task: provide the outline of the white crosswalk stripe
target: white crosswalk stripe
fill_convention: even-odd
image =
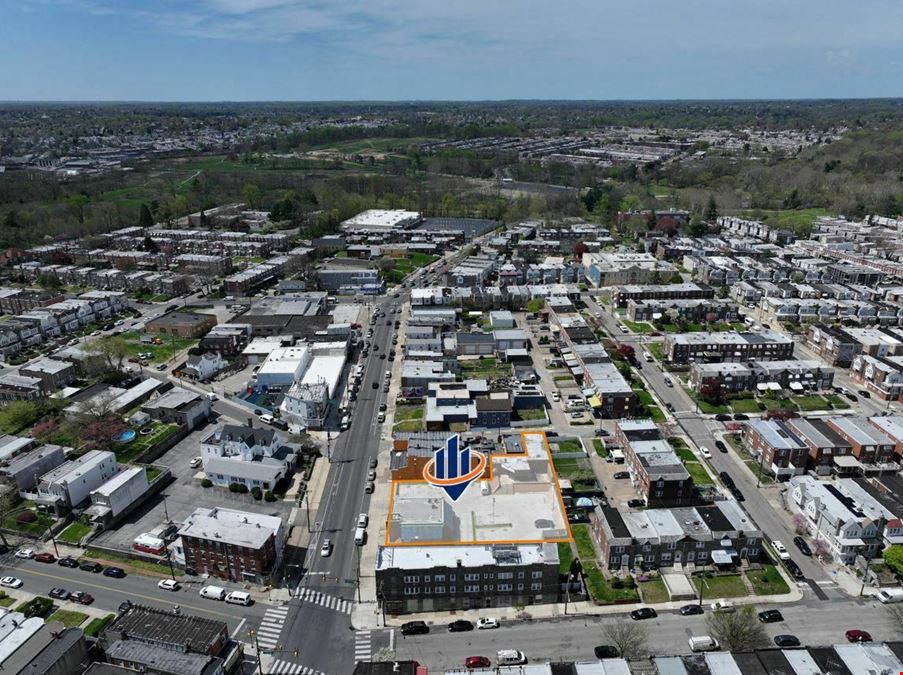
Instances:
[[[275,660],[271,665],[268,672],[274,675],[327,675],[321,671],[299,664],[289,662],[282,660]]]
[[[355,632],[355,661],[369,661],[371,656],[372,647],[371,646],[371,632],[367,630],[364,630]]]
[[[267,609],[257,629],[257,634],[256,639],[261,648],[270,650],[278,648],[279,640],[289,609],[287,605],[277,607],[272,607]],[[286,675],[297,675],[294,671]]]
[[[313,603],[331,610],[347,614],[351,613],[353,605],[352,601],[347,600],[307,588],[301,590],[298,597],[305,602]]]

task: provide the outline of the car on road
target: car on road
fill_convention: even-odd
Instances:
[[[464,664],[465,668],[469,669],[484,668],[488,668],[492,665],[490,659],[484,656],[470,656],[465,659]]]
[[[121,568],[113,566],[115,567],[109,567],[103,570],[103,575],[107,577],[116,578],[123,578],[127,576],[127,573]]]
[[[67,568],[76,568],[80,565],[77,560],[71,557],[66,557],[58,560],[57,563],[60,566]]]
[[[164,363],[160,363],[162,364],[159,364],[154,368],[158,371],[164,371],[167,369],[167,365]]]
[[[362,528],[360,527],[367,528],[369,520],[367,513],[360,513],[358,517],[357,523],[357,527]]]
[[[857,390],[860,396],[864,398],[870,399],[871,395],[869,391],[862,389],[858,390]]]
[[[700,446],[699,449],[700,453],[703,457],[707,459],[711,459],[712,458],[712,454],[708,448],[704,446]]]
[[[731,421],[732,418],[730,414],[722,413],[715,415],[715,419],[718,421],[722,421],[723,422],[727,421]]]
[[[11,588],[19,588],[23,586],[22,580],[12,576],[5,576],[0,579],[0,586]]]
[[[401,625],[401,632],[403,636],[412,635],[429,634],[429,627],[424,621],[410,621]]]
[[[190,460],[189,464],[190,468],[197,468],[201,466],[202,462],[203,461],[201,456],[195,456]]]
[[[27,548],[19,549],[14,554],[16,558],[25,559],[29,559],[33,558],[35,554],[33,549]]]
[[[845,636],[848,642],[855,643],[868,642],[872,642],[872,637],[869,632],[859,629],[850,629],[845,632]],[[0,583],[2,583],[1,579]]]
[[[374,492],[375,486],[373,481],[368,481],[365,485],[365,493],[370,494]]]
[[[702,606],[698,604],[690,604],[682,606],[679,610],[679,612],[682,616],[699,615],[704,614],[704,610]]]
[[[54,599],[63,600],[69,600],[70,594],[66,589],[58,587],[54,587],[48,592],[48,596]]]
[[[328,557],[332,554],[333,544],[331,539],[324,539],[320,549],[320,557]]]
[[[632,620],[636,621],[650,619],[657,617],[657,612],[653,608],[647,607],[644,607],[631,611],[630,616]]]
[[[627,501],[627,506],[631,508],[640,508],[645,506],[646,504],[645,500],[638,498],[632,498]]]
[[[35,555],[34,558],[35,561],[43,563],[53,563],[56,561],[56,557],[52,554],[47,552],[43,552]]]
[[[374,469],[378,466],[378,461],[376,457],[371,457],[368,461],[368,466],[370,469]]]
[[[758,618],[761,623],[771,623],[782,622],[784,619],[782,614],[779,610],[773,609],[765,610],[758,613]]]
[[[171,591],[177,591],[181,588],[178,582],[172,579],[164,579],[158,582],[157,587],[162,590]]]
[[[727,453],[728,451],[726,446],[725,443],[719,440],[715,440],[715,446],[719,451],[723,453]]]
[[[675,407],[670,401],[665,403],[665,405],[666,409],[670,412],[675,412]]]
[[[749,420],[749,416],[743,413],[737,413],[732,417],[736,421],[745,421]]]
[[[729,488],[736,501],[740,502],[744,502],[745,498],[741,491],[735,486]]]
[[[450,632],[463,632],[472,631],[474,628],[474,624],[466,620],[460,619],[451,622],[448,624],[447,629]]]
[[[789,648],[802,646],[799,638],[791,634],[782,634],[774,636],[773,640],[775,645],[781,648]]]
[[[613,478],[616,479],[626,479],[630,477],[630,475],[629,471],[618,471],[613,474]]]
[[[379,387],[379,383],[375,381],[372,384],[372,389],[378,389]]]
[[[856,396],[853,394],[848,392],[844,394],[846,398],[852,402],[856,402],[858,400]]]
[[[499,628],[500,625],[498,619],[491,617],[482,617],[477,619],[476,628],[482,630]]]
[[[784,564],[788,571],[794,579],[800,580],[806,578],[803,572],[799,566],[794,560],[789,559],[784,561]]]
[[[94,597],[88,593],[83,591],[77,591],[70,594],[69,600],[84,605],[91,605],[94,601]]]
[[[594,648],[594,654],[597,659],[618,658],[620,657],[620,653],[616,646],[610,645],[600,645],[595,647]]]
[[[786,548],[781,541],[777,540],[773,540],[771,543],[779,559],[784,560],[790,560],[790,555]]]
[[[383,412],[387,411],[387,404],[385,403],[381,403],[378,408],[379,412]]]
[[[670,378],[666,377],[665,376],[664,381],[665,385],[668,387],[674,387],[673,382]]]
[[[736,611],[734,604],[728,600],[717,600],[710,605],[712,611],[718,613],[731,613]]]
[[[802,536],[795,536],[793,541],[796,546],[803,555],[807,557],[812,557],[812,551],[808,544]]]

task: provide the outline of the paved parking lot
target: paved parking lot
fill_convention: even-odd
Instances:
[[[200,454],[200,441],[216,429],[218,423],[214,422],[196,430],[158,459],[155,464],[169,467],[175,479],[163,490],[162,494],[154,497],[130,516],[115,530],[102,533],[95,541],[100,545],[129,550],[135,537],[165,522],[167,513],[172,521],[179,524],[197,508],[220,506],[271,515],[278,515],[284,519],[288,516],[292,506],[290,502],[279,501],[275,502],[255,501],[250,494],[235,494],[222,487],[201,488],[199,481],[194,478],[196,471],[189,468],[190,459]],[[230,420],[221,417],[220,423]],[[162,495],[166,495],[165,506]]]
[[[601,478],[603,487],[610,506],[616,508],[621,505],[626,505],[627,501],[637,497],[636,493],[630,480],[628,479],[613,479],[613,473],[627,470],[626,464],[618,464],[614,462],[602,461],[595,464],[597,471],[597,476]]]

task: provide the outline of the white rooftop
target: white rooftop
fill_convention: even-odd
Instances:
[[[226,543],[232,545],[258,549],[273,535],[282,528],[282,520],[277,517],[217,507],[211,509],[198,508],[188,517],[178,532],[179,536],[187,536]]]

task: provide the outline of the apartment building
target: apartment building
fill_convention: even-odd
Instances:
[[[778,420],[755,419],[748,422],[745,426],[744,441],[753,456],[757,457],[760,467],[779,478],[784,478],[805,472],[809,459],[809,447],[788,423]]]
[[[729,300],[699,299],[658,299],[636,300],[632,299],[627,301],[627,319],[637,322],[643,321],[650,322],[660,319],[671,322],[679,321],[702,322],[734,322],[738,320],[739,313],[735,303]]]
[[[462,382],[432,382],[428,383],[424,417],[426,430],[437,431],[449,429],[451,424],[458,423],[472,427],[501,428],[510,426],[513,403],[512,393],[508,390],[491,390],[486,380],[480,379],[469,379]]]
[[[856,355],[862,353],[862,344],[844,329],[822,324],[809,327],[805,337],[805,345],[822,359],[831,365],[846,367],[851,365]]]
[[[866,354],[858,354],[852,361],[850,372],[852,380],[867,390],[875,397],[884,401],[890,401],[903,400],[903,356],[885,357],[876,357]]]
[[[667,440],[663,438],[657,425],[649,419],[620,420],[616,423],[615,439],[622,447],[633,485],[637,493],[649,507],[689,505],[697,499],[692,478],[676,453]]]
[[[557,544],[548,544],[399,547],[378,546],[376,566],[377,600],[386,613],[401,614],[416,612],[448,611],[518,606],[558,602],[560,598],[559,563]]]
[[[588,252],[583,254],[582,262],[586,279],[595,287],[601,287],[646,284],[660,284],[678,274],[678,270],[673,264],[656,259],[653,255],[646,253],[616,253]]]
[[[722,332],[670,333],[665,335],[663,348],[667,360],[673,363],[688,363],[693,361],[718,362],[764,360],[790,360],[793,356],[794,344],[792,339],[770,329],[757,332]]]
[[[670,568],[680,564],[685,570],[709,566],[732,566],[744,560],[754,562],[758,560],[762,550],[762,533],[733,500],[724,500],[709,506],[629,511],[597,506],[590,522],[598,545],[602,566],[613,572]]]
[[[70,362],[57,360],[49,357],[40,359],[20,368],[19,373],[24,376],[40,379],[42,392],[48,395],[64,387],[78,378],[78,374],[76,366]]]
[[[687,283],[640,285],[630,284],[617,287],[612,290],[612,300],[616,307],[622,308],[627,307],[630,301],[640,302],[650,300],[668,300],[713,299],[715,295],[715,290],[709,286],[688,282]]]
[[[37,485],[37,494],[22,495],[26,498],[32,498],[37,502],[52,506],[59,511],[66,511],[88,500],[90,493],[118,473],[118,464],[114,453],[101,450],[92,450],[78,458],[65,463],[40,476]]]
[[[833,385],[834,369],[823,365],[821,361],[811,360],[767,361],[755,360],[747,363],[736,362],[703,363],[698,361],[691,364],[687,383],[693,390],[698,392],[705,386],[715,384],[719,385],[728,393],[774,389],[796,392],[825,390]]]

